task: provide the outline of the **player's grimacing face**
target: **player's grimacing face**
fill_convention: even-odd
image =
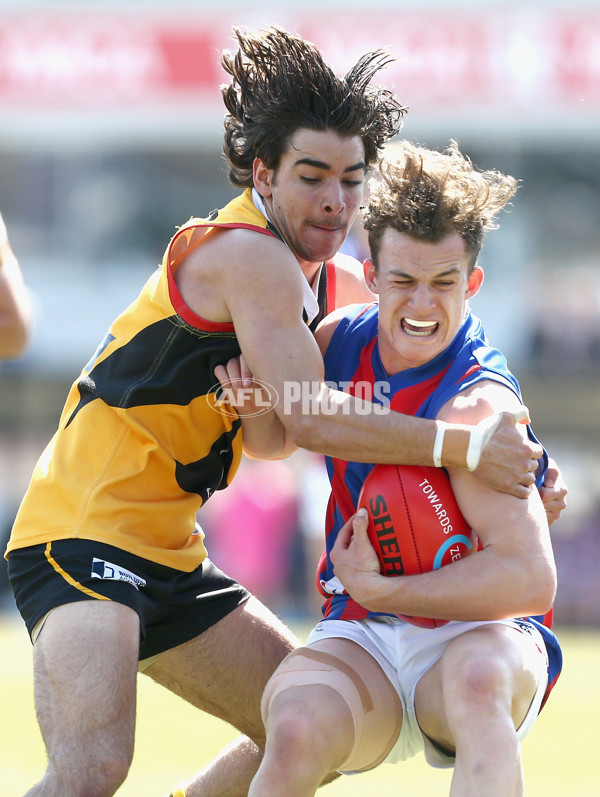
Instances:
[[[436,243],[417,240],[404,233],[388,228],[383,233],[379,255],[379,267],[376,274],[371,260],[366,263],[366,277],[371,289],[379,295],[379,348],[384,366],[389,374],[428,363],[447,348],[457,334],[464,318],[466,301],[478,291],[483,278],[483,272],[477,265],[468,276],[469,258],[463,239],[456,233],[448,235]]]
[[[343,137],[333,131],[318,131],[302,128],[292,135],[288,149],[283,155],[277,170],[261,170],[255,171],[255,185],[263,197],[270,219],[300,262],[319,263],[332,257],[341,248],[362,201],[365,175],[364,146],[359,136]]]

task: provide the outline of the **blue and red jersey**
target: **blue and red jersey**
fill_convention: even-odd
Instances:
[[[469,312],[451,344],[429,363],[388,376],[382,363],[378,347],[378,304],[351,306],[334,332],[324,358],[326,381],[333,387],[380,405],[382,413],[388,409],[414,416],[434,419],[444,404],[458,393],[483,380],[492,380],[508,387],[521,400],[520,388],[517,380],[509,370],[504,355],[489,344],[480,320]],[[324,619],[361,619],[377,615],[352,600],[334,574],[329,555],[340,528],[356,511],[359,494],[365,479],[374,465],[325,457],[326,465],[332,489],[326,514],[326,547],[317,570],[317,585],[325,600],[323,607]],[[551,683],[555,681],[560,672],[562,659],[558,642],[550,629],[551,617],[525,618],[534,623],[542,633],[551,659]],[[545,451],[537,472],[538,487],[543,483],[548,460]],[[529,438],[536,439],[528,426]]]

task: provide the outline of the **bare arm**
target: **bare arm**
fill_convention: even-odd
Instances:
[[[512,496],[494,491],[483,485],[464,469],[451,469],[450,474],[453,489],[462,512],[482,542],[483,550],[439,570],[421,575],[387,578],[380,575],[376,557],[366,535],[366,522],[360,518],[354,520],[354,536],[349,522],[340,533],[331,557],[337,575],[353,598],[370,610],[457,620],[486,620],[545,613],[552,606],[556,584],[556,575],[545,512],[537,491],[533,491],[527,500],[519,501]],[[444,410],[444,417],[479,420],[482,413],[497,411],[502,399],[502,392],[506,394],[505,407],[512,407],[512,394],[505,388],[492,389],[489,401],[484,398],[485,388],[479,388]]]
[[[0,214],[0,358],[12,358],[21,354],[28,340],[31,318],[30,304],[27,292],[17,260],[12,251],[3,220]]]
[[[243,450],[249,457],[261,459],[281,459],[289,456],[298,448],[275,412],[261,412],[262,407],[257,407],[252,400],[256,390],[260,391],[260,384],[255,381],[243,355],[219,366],[215,370],[215,375],[222,387],[236,393],[236,405],[242,425],[243,433]],[[336,288],[335,294],[336,308],[345,308],[350,304],[370,302],[377,300],[377,296],[371,292],[365,281],[362,264],[352,257],[339,253],[335,256]]]
[[[235,400],[235,407],[242,424],[242,442],[243,450],[250,458],[269,460],[286,458],[298,449],[273,409],[272,396],[267,395],[261,384],[255,381],[242,354],[239,358],[232,359],[225,365],[220,365],[215,368],[215,375],[221,385]]]

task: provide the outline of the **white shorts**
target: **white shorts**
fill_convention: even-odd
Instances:
[[[403,620],[387,616],[357,620],[328,620],[320,622],[311,632],[305,644],[309,645],[330,637],[341,637],[349,639],[360,645],[372,655],[382,668],[399,695],[403,710],[403,722],[397,742],[382,763],[397,763],[424,751],[427,762],[434,767],[453,767],[455,759],[439,750],[421,731],[416,718],[414,701],[416,687],[420,679],[441,656],[449,643],[458,636],[477,627],[497,623],[515,628],[525,634],[531,635],[533,644],[540,649],[538,686],[527,715],[517,731],[518,739],[523,740],[531,730],[539,712],[548,683],[548,664],[545,645],[539,631],[531,624],[512,620],[469,622],[453,621],[438,628],[426,629],[412,625]]]

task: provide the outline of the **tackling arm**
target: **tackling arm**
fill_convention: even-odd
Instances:
[[[324,382],[322,357],[311,333],[302,320],[303,276],[295,259],[281,241],[247,230],[229,230],[216,235],[190,254],[180,289],[186,300],[197,313],[214,321],[233,320],[240,346],[255,377],[273,387],[280,397],[275,411],[296,445],[336,457],[358,461],[432,465],[436,435],[442,427],[446,429],[440,460],[444,466],[466,467],[470,440],[475,440],[468,425],[449,424],[393,413],[376,415],[368,411],[373,405],[328,387]],[[514,417],[508,413],[501,417],[493,436],[474,452],[481,457],[477,473],[496,489],[507,491],[519,497],[528,497],[534,478],[532,472],[542,449],[527,441],[516,431]],[[204,298],[208,293],[213,299],[214,315],[205,314]],[[206,260],[217,265],[207,269]]]

